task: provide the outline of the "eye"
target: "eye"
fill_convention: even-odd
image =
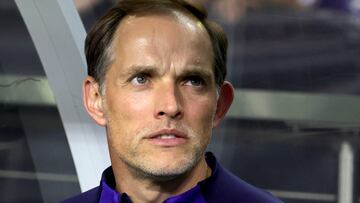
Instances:
[[[188,76],[185,81],[185,85],[198,86],[196,87],[204,86],[205,84],[205,82],[202,77],[198,76]]]
[[[148,82],[148,78],[147,76],[143,74],[139,74],[139,75],[134,76],[131,81],[131,83],[135,84],[136,85],[143,85],[147,83]]]

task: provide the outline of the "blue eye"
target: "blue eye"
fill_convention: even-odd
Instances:
[[[197,86],[204,86],[205,84],[205,82],[201,77],[197,76],[190,76],[186,78],[186,83],[185,83],[186,85]]]
[[[131,82],[138,85],[146,84],[148,81],[147,77],[144,75],[138,75],[134,77]]]

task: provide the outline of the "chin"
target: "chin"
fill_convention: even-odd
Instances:
[[[199,162],[201,155],[196,153],[188,157],[186,156],[166,159],[162,159],[158,157],[153,160],[144,161],[136,164],[130,164],[130,166],[135,172],[139,176],[143,178],[151,179],[157,181],[168,181],[174,179],[183,175],[192,170]]]
[[[165,167],[167,168],[161,167],[155,167],[151,169],[143,169],[142,172],[147,177],[157,181],[168,181],[179,177],[185,174],[193,169],[196,164],[197,163],[189,162],[185,163],[187,164],[181,164],[171,167]]]

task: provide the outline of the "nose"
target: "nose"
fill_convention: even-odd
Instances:
[[[182,118],[183,114],[182,103],[182,98],[180,90],[174,85],[170,84],[166,84],[161,87],[158,88],[155,100],[155,117],[158,119],[178,119]]]

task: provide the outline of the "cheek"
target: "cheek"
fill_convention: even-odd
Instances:
[[[207,134],[211,131],[215,112],[216,108],[216,101],[215,101],[211,99],[199,99],[194,101],[196,101],[197,102],[192,102],[190,106],[189,104],[189,108],[188,112],[190,121],[190,125],[196,125],[197,130],[202,132],[198,133]]]
[[[147,120],[149,114],[151,115],[151,98],[144,98],[144,95],[134,94],[127,94],[113,93],[110,95],[116,95],[116,97],[107,98],[107,118],[108,122],[107,127],[109,131],[110,138],[114,144],[121,141],[123,143],[117,143],[123,145],[130,145],[132,141],[136,141],[137,137],[133,135],[135,135],[142,131],[151,120]],[[120,139],[121,136],[125,139]]]
[[[139,117],[143,119],[145,118],[144,116],[149,114],[151,110],[151,99],[142,94],[138,93],[140,94],[113,94],[118,96],[114,98],[108,102],[108,112],[112,112],[112,115],[120,119],[124,122],[130,122],[133,120],[137,120],[138,122]]]

